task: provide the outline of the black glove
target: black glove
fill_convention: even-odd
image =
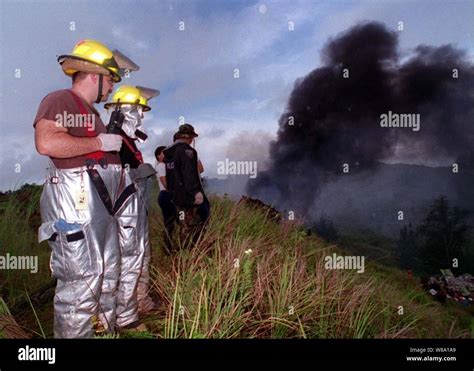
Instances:
[[[117,107],[112,113],[110,118],[109,123],[106,128],[107,128],[107,133],[112,134],[120,134],[121,128],[125,118],[123,114],[121,113],[119,108]]]

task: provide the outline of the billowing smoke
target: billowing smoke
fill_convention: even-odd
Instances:
[[[268,171],[259,173],[257,179],[248,183],[248,193],[280,207],[308,213],[323,184],[348,171],[350,175],[369,170],[376,171],[381,161],[389,161],[408,152],[413,160],[430,158],[451,161],[466,157],[466,153],[474,146],[474,69],[464,52],[450,45],[436,47],[420,45],[408,54],[399,50],[397,33],[389,30],[381,23],[365,23],[354,27],[335,38],[328,41],[322,52],[323,66],[314,70],[306,76],[296,81],[285,112],[280,118],[277,138],[270,146],[270,156],[271,164]],[[413,127],[381,127],[381,114],[409,114]],[[416,130],[416,117],[419,113],[419,130]]]

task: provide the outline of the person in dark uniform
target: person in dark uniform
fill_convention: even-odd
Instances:
[[[166,224],[167,232],[171,237],[174,227],[174,223],[178,222],[180,226],[180,242],[183,246],[187,241],[191,241],[195,243],[207,221],[210,213],[210,203],[205,195],[200,176],[201,167],[197,152],[191,145],[198,135],[195,131],[193,126],[189,124],[184,124],[179,127],[178,131],[175,135],[176,140],[172,145],[164,150],[164,161],[166,165],[166,177],[167,189],[169,193],[173,204],[175,208],[175,217]]]

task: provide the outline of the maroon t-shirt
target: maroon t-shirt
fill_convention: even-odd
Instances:
[[[78,95],[83,105],[89,115],[83,117],[80,108],[71,94],[69,90],[58,90],[47,95],[41,102],[34,120],[33,127],[40,119],[45,119],[57,122],[67,129],[70,135],[80,137],[84,137],[97,136],[98,134],[106,132],[106,128],[101,119],[99,114],[95,108],[90,106],[84,99]],[[87,155],[82,155],[68,158],[57,158],[51,157],[52,161],[57,168],[65,169],[79,167],[86,165]],[[106,160],[107,164],[121,164],[118,153],[104,152],[104,156]],[[95,131],[90,130],[94,127]]]

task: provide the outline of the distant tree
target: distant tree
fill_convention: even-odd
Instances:
[[[462,253],[462,259],[460,262],[459,267],[462,273],[467,273],[474,274],[474,233],[473,235],[472,230],[471,228],[470,235],[470,241],[465,247]]]
[[[414,229],[411,224],[402,228],[397,243],[397,249],[401,267],[405,269],[412,269],[418,273],[427,274],[439,273],[439,269],[448,268],[459,273],[470,272],[474,269],[474,263],[472,259],[474,255],[474,242],[467,222],[470,212],[458,207],[450,207],[447,198],[443,196],[434,201],[421,225]],[[454,258],[458,259],[458,269],[452,265]]]
[[[435,200],[425,219],[418,229],[418,236],[421,241],[420,249],[420,253],[424,263],[422,269],[427,273],[437,272],[442,268],[453,268],[452,264],[455,257],[462,262],[469,240],[469,231],[470,227],[465,223],[470,213],[468,210],[461,209],[457,207],[450,208],[447,198],[443,196]]]

